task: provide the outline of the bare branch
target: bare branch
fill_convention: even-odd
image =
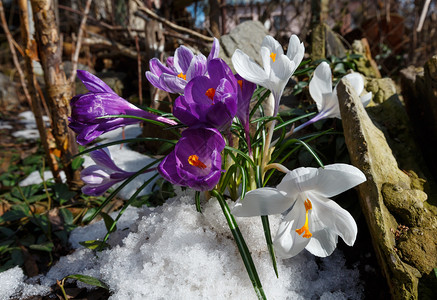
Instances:
[[[84,12],[83,18],[82,18],[78,33],[77,41],[74,53],[72,57],[72,70],[69,78],[69,82],[72,83],[74,82],[76,75],[78,60],[79,55],[81,47],[83,35],[84,30],[89,12],[92,1],[93,0],[87,0]]]
[[[144,5],[141,1],[137,0],[135,0],[138,6],[139,11],[143,12],[153,19],[154,19],[175,30],[180,32],[184,32],[188,34],[196,37],[202,40],[209,42],[213,42],[214,38],[213,37],[209,37],[202,34],[193,30],[177,25],[159,16],[152,11],[146,7]],[[134,14],[140,17],[145,18],[145,17],[140,14]]]

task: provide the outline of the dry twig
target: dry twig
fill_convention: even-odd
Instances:
[[[77,41],[74,53],[72,57],[72,70],[69,79],[69,83],[73,83],[75,79],[77,69],[78,59],[81,47],[83,35],[84,30],[89,12],[92,0],[87,0],[82,20],[79,29],[78,34]]]

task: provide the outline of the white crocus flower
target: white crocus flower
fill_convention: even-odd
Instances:
[[[307,168],[301,167],[287,173],[277,188],[261,188],[247,192],[243,200],[238,200],[232,211],[233,216],[246,217],[268,215],[288,212],[279,226],[274,242],[276,252],[280,257],[287,258],[295,256],[305,248],[314,255],[324,257],[329,255],[335,250],[339,235],[349,247],[354,244],[357,233],[357,227],[353,217],[336,203],[329,198],[345,191],[365,181],[365,176],[360,170],[353,166],[345,164],[333,164],[320,168]]]
[[[337,93],[337,87],[336,85],[333,91],[332,86],[332,78],[330,66],[325,62],[321,62],[316,69],[313,77],[309,84],[309,88],[310,94],[314,101],[316,102],[319,113],[319,115],[323,115],[323,118],[341,118]],[[342,77],[347,79],[358,95],[361,95],[364,89],[364,81],[362,76],[357,73],[352,73]],[[360,97],[361,101],[365,107],[370,102],[372,95],[371,91]]]
[[[263,63],[263,68],[261,67],[245,53],[238,49],[233,53],[232,62],[235,69],[240,76],[249,81],[255,83],[268,89],[272,92],[275,100],[275,108],[274,113],[277,113],[281,96],[286,85],[289,79],[299,65],[303,58],[305,49],[303,44],[295,34],[290,37],[287,55],[284,54],[282,46],[272,36],[266,36],[263,41],[261,47],[261,55]]]

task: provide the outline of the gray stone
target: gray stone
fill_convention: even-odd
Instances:
[[[221,58],[232,68],[231,58],[236,49],[240,49],[253,59],[260,65],[262,65],[261,57],[259,53],[263,39],[268,33],[267,29],[260,22],[256,21],[245,21],[233,29],[229,34],[225,35],[220,38],[220,43],[221,47],[219,57]]]
[[[361,206],[371,234],[372,240],[379,263],[387,280],[393,299],[417,299],[419,279],[425,270],[422,263],[416,266],[416,262],[429,261],[428,269],[437,267],[434,260],[427,259],[436,252],[432,245],[422,251],[407,251],[400,242],[398,228],[404,228],[402,223],[407,223],[417,230],[426,231],[430,234],[415,237],[417,244],[426,244],[430,235],[437,236],[435,212],[426,207],[426,194],[418,188],[417,178],[399,169],[398,164],[390,148],[382,131],[376,127],[365,110],[357,94],[348,82],[342,80],[337,88],[346,144],[349,152],[352,163],[366,174],[367,181],[358,186]]]

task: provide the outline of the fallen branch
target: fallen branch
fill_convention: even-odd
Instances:
[[[147,16],[160,22],[174,30],[181,32],[183,32],[207,42],[213,42],[214,38],[213,37],[209,37],[202,34],[193,30],[177,25],[159,16],[152,11],[146,7],[144,5],[141,1],[135,0],[138,6],[139,11],[143,12],[148,15]],[[135,15],[140,17],[144,19],[146,19],[146,17],[136,13]]]

